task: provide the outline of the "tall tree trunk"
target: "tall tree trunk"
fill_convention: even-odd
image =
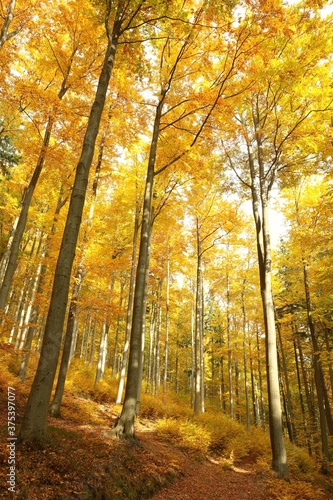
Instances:
[[[281,406],[279,386],[279,378],[277,352],[277,344],[275,323],[273,299],[271,279],[271,253],[268,210],[268,203],[270,188],[264,172],[262,143],[261,145],[260,133],[256,133],[259,170],[259,192],[258,194],[257,181],[252,153],[248,149],[251,180],[252,205],[256,231],[256,235],[261,295],[265,328],[266,366],[268,392],[270,437],[272,454],[272,469],[277,472],[278,477],[284,478],[289,476],[283,431]]]
[[[142,309],[142,315],[141,338],[141,349],[139,361],[139,377],[137,383],[137,392],[136,411],[137,416],[140,410],[143,376],[144,357],[145,349],[146,318],[147,308],[148,289],[149,275],[150,262],[151,248],[151,244],[153,225],[155,219],[154,213],[154,209],[155,208],[151,207],[151,221],[149,226],[148,243],[148,250],[146,264],[145,280],[143,300]]]
[[[123,4],[119,2],[112,33],[109,32],[108,23],[111,12],[111,4],[108,4],[108,9],[105,20],[108,37],[108,43],[94,101],[88,121],[80,159],[77,168],[65,227],[55,272],[51,298],[39,363],[29,396],[20,431],[19,440],[31,440],[41,442],[47,440],[47,418],[49,402],[57,366],[60,351],[63,327],[66,313],[71,273],[81,221],[87,187],[89,172],[93,157],[95,145],[110,79],[114,63],[119,36],[121,32],[121,17]]]
[[[121,415],[114,429],[116,435],[123,435],[128,438],[134,438],[134,422],[136,414],[136,410],[138,394],[138,383],[142,376],[140,372],[142,369],[142,339],[143,319],[145,314],[144,309],[146,289],[146,281],[147,270],[149,266],[149,255],[151,234],[152,218],[152,203],[155,165],[160,124],[161,120],[164,101],[167,89],[162,94],[156,109],[153,131],[147,170],[145,191],[144,196],[142,221],[139,250],[134,297],[132,324],[130,342],[130,346],[128,370],[126,388],[124,402]]]

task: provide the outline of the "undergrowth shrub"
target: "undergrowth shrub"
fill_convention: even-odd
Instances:
[[[72,395],[86,397],[86,398],[90,397],[91,392],[93,388],[95,379],[95,372],[89,366],[84,364],[79,360],[73,359],[70,366],[67,376],[66,383],[66,390],[70,392]]]
[[[289,442],[286,443],[289,470],[292,475],[295,475],[300,478],[303,478],[308,481],[312,479],[317,474],[318,467],[313,457],[309,456],[307,451],[294,445]]]
[[[201,426],[188,420],[183,421],[179,419],[169,418],[161,418],[156,421],[156,429],[157,435],[172,442],[181,448],[185,449],[189,452],[202,456],[206,455],[208,452],[211,437],[209,432]]]
[[[275,478],[272,480],[266,482],[267,493],[269,499],[274,500],[323,500],[323,494],[319,488],[315,488],[314,485],[308,482],[301,481],[293,482],[289,483],[283,480],[278,480]]]
[[[73,360],[69,370],[66,382],[66,390],[70,392],[73,395],[89,398],[98,403],[114,403],[116,397],[118,382],[111,377],[111,369],[106,370],[104,378],[95,385],[95,370],[78,360]]]
[[[168,393],[160,397],[156,397],[148,394],[143,394],[141,398],[140,415],[141,418],[153,419],[153,420],[164,417],[167,418],[191,418],[193,415],[193,410],[189,407],[188,403],[184,403],[180,400]]]

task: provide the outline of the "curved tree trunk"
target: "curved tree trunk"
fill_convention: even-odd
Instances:
[[[118,40],[121,30],[121,18],[122,8],[119,3],[112,34],[108,33],[108,43],[94,101],[89,118],[80,159],[78,164],[67,218],[55,272],[51,298],[39,363],[30,393],[19,436],[19,440],[32,440],[38,442],[44,442],[47,438],[47,417],[49,403],[60,351],[63,327],[66,313],[71,273],[81,221],[90,169],[93,157],[95,145],[115,58]],[[106,16],[106,27],[110,15],[111,3]]]

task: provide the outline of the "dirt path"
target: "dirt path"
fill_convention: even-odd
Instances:
[[[166,499],[171,500],[230,500],[234,499],[245,500],[254,500],[267,499],[268,497],[263,484],[258,478],[255,473],[247,468],[236,467],[231,470],[225,470],[219,465],[208,461],[189,473],[184,477],[178,480],[171,486],[163,489],[158,493],[153,496],[153,500],[162,500]]]

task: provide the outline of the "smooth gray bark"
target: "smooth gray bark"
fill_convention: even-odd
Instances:
[[[253,156],[248,145],[248,155],[251,180],[252,207],[255,224],[259,271],[262,304],[265,328],[266,362],[266,368],[268,392],[270,435],[272,455],[272,467],[277,473],[278,477],[288,477],[288,468],[282,421],[282,414],[280,397],[276,331],[271,276],[271,252],[268,207],[270,190],[272,186],[267,179],[264,172],[263,150],[260,136],[257,134],[258,175],[256,174]],[[257,125],[257,117],[253,116],[254,121]]]

